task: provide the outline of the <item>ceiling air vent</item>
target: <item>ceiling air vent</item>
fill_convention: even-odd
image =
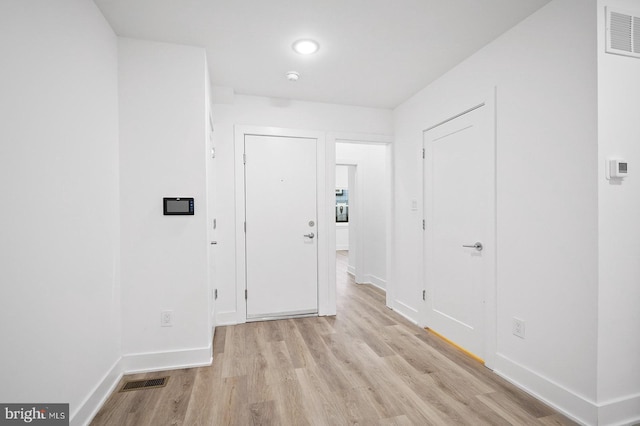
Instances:
[[[606,8],[607,28],[607,41],[606,52],[609,53],[640,58],[640,13],[633,14],[628,12],[616,11]]]

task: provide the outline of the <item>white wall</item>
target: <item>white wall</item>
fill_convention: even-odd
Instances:
[[[599,403],[603,405],[600,415],[601,424],[634,420],[640,422],[640,198],[640,121],[638,116],[640,109],[640,59],[620,56],[605,53],[605,5],[640,17],[640,3],[636,0],[600,0],[598,4],[598,29],[599,171],[598,175],[599,195],[599,260],[598,395]],[[610,157],[627,159],[631,175],[622,182],[608,181],[605,177],[605,161]]]
[[[123,336],[124,368],[129,371],[208,363],[211,355],[208,265],[206,170],[208,135],[208,113],[206,105],[206,62],[205,49],[121,38],[119,44],[120,170],[123,316],[124,331]],[[162,197],[195,197],[195,216],[163,216]],[[160,327],[160,313],[165,310],[173,311],[173,327]]]
[[[317,130],[327,132],[339,132],[377,134],[392,134],[392,114],[390,110],[277,99],[239,95],[226,96],[223,103],[216,104],[215,93],[221,92],[214,87],[214,102],[212,109],[215,130],[214,138],[217,154],[216,162],[217,170],[217,180],[210,189],[218,198],[220,207],[216,214],[218,226],[216,239],[219,243],[215,249],[217,255],[215,284],[218,289],[219,298],[216,302],[216,315],[218,324],[228,324],[237,322],[236,307],[235,242],[234,179],[234,125],[264,126],[306,130]]]
[[[0,51],[2,55],[0,86],[0,184],[3,200],[0,212],[0,259],[2,270],[0,303],[2,347],[0,351],[0,401],[6,403],[49,402],[69,403],[73,425],[85,422],[99,402],[94,393],[106,392],[119,374],[117,367],[121,348],[119,256],[117,42],[115,35],[93,3],[85,0],[24,0],[0,2]]]
[[[386,288],[387,275],[386,270],[386,255],[387,251],[386,226],[388,203],[386,160],[386,146],[381,144],[338,143],[336,145],[336,162],[341,163],[356,164],[356,186],[349,191],[353,198],[350,202],[350,220],[357,221],[355,235],[355,241],[356,259],[361,258],[361,262],[355,261],[355,277],[357,283],[370,283],[382,288]]]
[[[411,211],[411,200],[422,204],[422,161],[420,153],[423,129],[473,105],[486,92],[497,86],[497,355],[494,369],[526,389],[585,422],[594,423],[596,416],[596,383],[598,268],[597,146],[596,13],[595,0],[555,0],[465,61],[396,109],[395,114],[395,234],[392,307],[421,322],[422,210]],[[510,333],[513,316],[526,320],[526,339],[517,338]]]
[[[345,165],[336,165],[336,178],[335,182],[336,189],[349,189],[349,166]]]

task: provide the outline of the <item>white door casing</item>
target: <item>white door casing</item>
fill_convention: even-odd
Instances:
[[[490,364],[495,350],[495,282],[495,149],[494,108],[493,97],[489,97],[486,101],[460,113],[424,131],[423,136],[425,158],[424,162],[425,258],[425,288],[426,294],[425,325]],[[476,243],[482,244],[482,251],[474,247]]]
[[[245,177],[246,263],[247,319],[257,319],[314,314],[318,312],[318,249],[316,161],[317,139],[254,135],[245,135]]]

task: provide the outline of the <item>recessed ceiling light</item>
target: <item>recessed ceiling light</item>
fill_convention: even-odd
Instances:
[[[294,51],[300,54],[305,55],[313,54],[319,50],[319,45],[316,41],[308,39],[302,39],[293,43],[292,47]]]
[[[285,74],[287,79],[290,81],[296,81],[298,80],[300,76],[298,72],[294,71],[290,71]]]

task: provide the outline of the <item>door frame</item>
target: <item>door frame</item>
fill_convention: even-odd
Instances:
[[[301,138],[316,139],[317,185],[317,209],[318,213],[317,222],[318,265],[318,316],[335,314],[335,271],[333,275],[333,299],[331,299],[331,282],[329,272],[330,259],[327,257],[330,232],[329,216],[328,211],[333,212],[333,206],[327,203],[327,191],[333,186],[327,186],[326,145],[325,134],[322,132],[272,127],[234,125],[235,202],[236,266],[236,324],[247,322],[247,312],[245,296],[246,284],[246,245],[244,228],[245,212],[245,178],[243,157],[245,135]],[[331,189],[332,196],[335,196],[335,189]],[[335,252],[335,235],[333,235],[334,247]],[[335,270],[335,261],[332,257],[333,265]]]
[[[485,243],[484,253],[490,263],[488,270],[490,271],[486,281],[484,292],[484,312],[483,343],[484,349],[483,358],[487,367],[491,369],[495,362],[497,351],[497,198],[497,88],[493,87],[454,103],[431,121],[431,125],[425,127],[422,131],[422,148],[428,153],[424,137],[426,132],[481,107],[486,109],[492,133],[493,165],[493,191],[490,202],[493,210],[490,236],[490,240]],[[422,282],[426,297],[422,304],[421,320],[424,326],[428,327],[430,294],[431,287],[428,281],[427,269],[429,262],[426,245],[430,239],[430,230],[429,225],[427,221],[422,240],[423,259]],[[430,184],[427,180],[427,157],[422,160],[422,185],[423,219],[427,219],[427,200],[425,196],[427,188]]]
[[[386,235],[386,286],[385,290],[386,298],[385,303],[387,307],[391,307],[390,303],[393,299],[393,284],[392,273],[393,239],[392,226],[394,218],[393,201],[394,197],[393,170],[393,137],[389,135],[378,134],[331,132],[327,134],[327,182],[330,190],[329,201],[332,209],[330,218],[332,225],[335,225],[333,206],[335,202],[335,168],[337,163],[342,164],[357,165],[357,161],[346,159],[336,159],[336,143],[345,143],[369,145],[384,145],[386,150],[386,170],[385,177],[387,198],[386,219],[385,227]],[[329,255],[332,259],[329,263],[329,271],[331,294],[334,306],[336,302],[336,246],[335,231],[329,237]],[[358,251],[362,254],[364,251],[360,246]],[[360,260],[360,269],[362,269],[362,260]]]

